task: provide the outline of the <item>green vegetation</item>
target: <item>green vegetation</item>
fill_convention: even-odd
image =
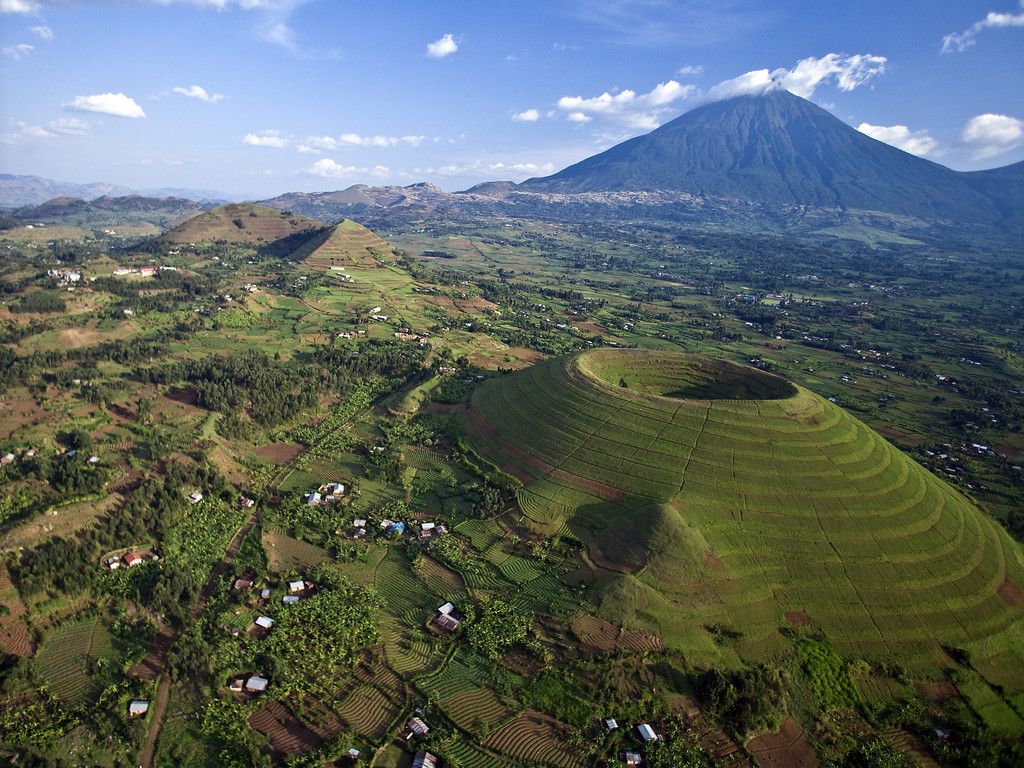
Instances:
[[[394,737],[414,713],[432,728],[418,743],[455,768],[616,766],[633,749],[652,767],[703,766],[768,754],[795,764],[815,752],[823,765],[898,765],[924,755],[949,765],[1018,766],[1024,701],[1020,555],[1021,449],[1019,270],[1007,254],[914,236],[915,244],[843,226],[805,240],[758,232],[575,218],[561,224],[495,215],[469,221],[403,205],[371,210],[400,248],[350,220],[332,227],[254,205],[216,209],[164,239],[135,234],[0,239],[0,298],[12,312],[0,320],[0,548],[0,748],[25,764],[137,765],[152,733],[155,765],[316,765],[340,761],[354,747],[381,766],[408,766],[412,745]],[[72,290],[56,292],[50,270],[71,266],[84,277]],[[167,695],[167,710],[129,718],[128,703]],[[263,693],[235,693],[227,684],[254,674],[269,680]],[[310,505],[304,495],[335,481],[346,486],[341,496]],[[97,203],[66,214],[78,221],[110,215]],[[164,207],[125,216],[135,224],[170,215]],[[635,728],[646,721],[665,739],[644,744]],[[296,579],[313,585],[282,601]],[[458,627],[437,612],[450,601]]]

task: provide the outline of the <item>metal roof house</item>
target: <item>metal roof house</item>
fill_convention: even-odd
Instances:
[[[129,705],[128,712],[131,717],[136,717],[144,715],[148,711],[149,703],[147,700],[132,700]]]
[[[269,682],[266,678],[260,676],[254,675],[248,678],[245,683],[245,690],[253,692],[262,692],[266,690]]]

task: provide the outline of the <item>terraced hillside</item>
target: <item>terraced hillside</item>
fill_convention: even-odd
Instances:
[[[163,239],[177,243],[192,243],[222,241],[255,244],[266,244],[300,233],[318,229],[324,226],[321,222],[299,215],[253,204],[231,204],[217,207],[193,217],[165,233]]]
[[[601,349],[547,362],[485,384],[476,391],[467,421],[469,437],[483,455],[525,481],[519,494],[522,510],[542,532],[569,531],[586,544],[596,580],[593,596],[603,616],[660,635],[667,644],[710,662],[735,653],[749,660],[769,657],[781,648],[780,627],[814,625],[842,652],[863,657],[896,659],[921,669],[941,661],[944,646],[967,647],[978,661],[1010,651],[1010,668],[1024,668],[1020,597],[1024,576],[1021,548],[965,496],[921,467],[845,411],[813,393],[764,372],[701,357],[643,351]],[[719,643],[709,627],[725,627],[743,633],[736,642]]]
[[[334,267],[376,265],[375,252],[382,255],[391,253],[391,246],[369,229],[349,219],[346,219],[312,238],[293,253],[292,258],[304,262],[312,268],[325,270]]]

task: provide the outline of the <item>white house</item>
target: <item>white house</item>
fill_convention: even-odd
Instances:
[[[269,629],[273,625],[274,621],[270,617],[264,616],[259,616],[255,621],[256,625],[264,629]]]
[[[644,742],[649,742],[657,740],[658,736],[651,726],[648,724],[642,724],[638,726],[638,731]]]
[[[248,678],[245,683],[245,690],[253,692],[262,692],[266,690],[269,682],[266,678],[260,676],[254,675]]]
[[[296,593],[304,591],[306,587],[304,581],[300,580],[288,582],[288,588],[290,593]]]
[[[136,717],[144,715],[148,710],[149,706],[149,702],[145,700],[132,700],[129,705],[129,715],[132,717]]]

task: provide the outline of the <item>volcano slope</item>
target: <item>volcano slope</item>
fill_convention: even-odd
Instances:
[[[965,496],[925,470],[847,412],[811,392],[762,371],[703,357],[646,351],[600,349],[546,362],[482,385],[474,395],[466,426],[467,437],[483,456],[524,481],[518,501],[539,532],[570,534],[584,543],[595,573],[594,594],[601,616],[655,633],[699,662],[767,659],[785,647],[781,628],[808,625],[819,630],[845,655],[894,660],[921,670],[943,662],[943,646],[969,649],[975,659],[1000,658],[1017,677],[1024,668],[1020,590],[1024,583],[1021,548]],[[743,633],[738,641],[721,644],[722,627]]]

